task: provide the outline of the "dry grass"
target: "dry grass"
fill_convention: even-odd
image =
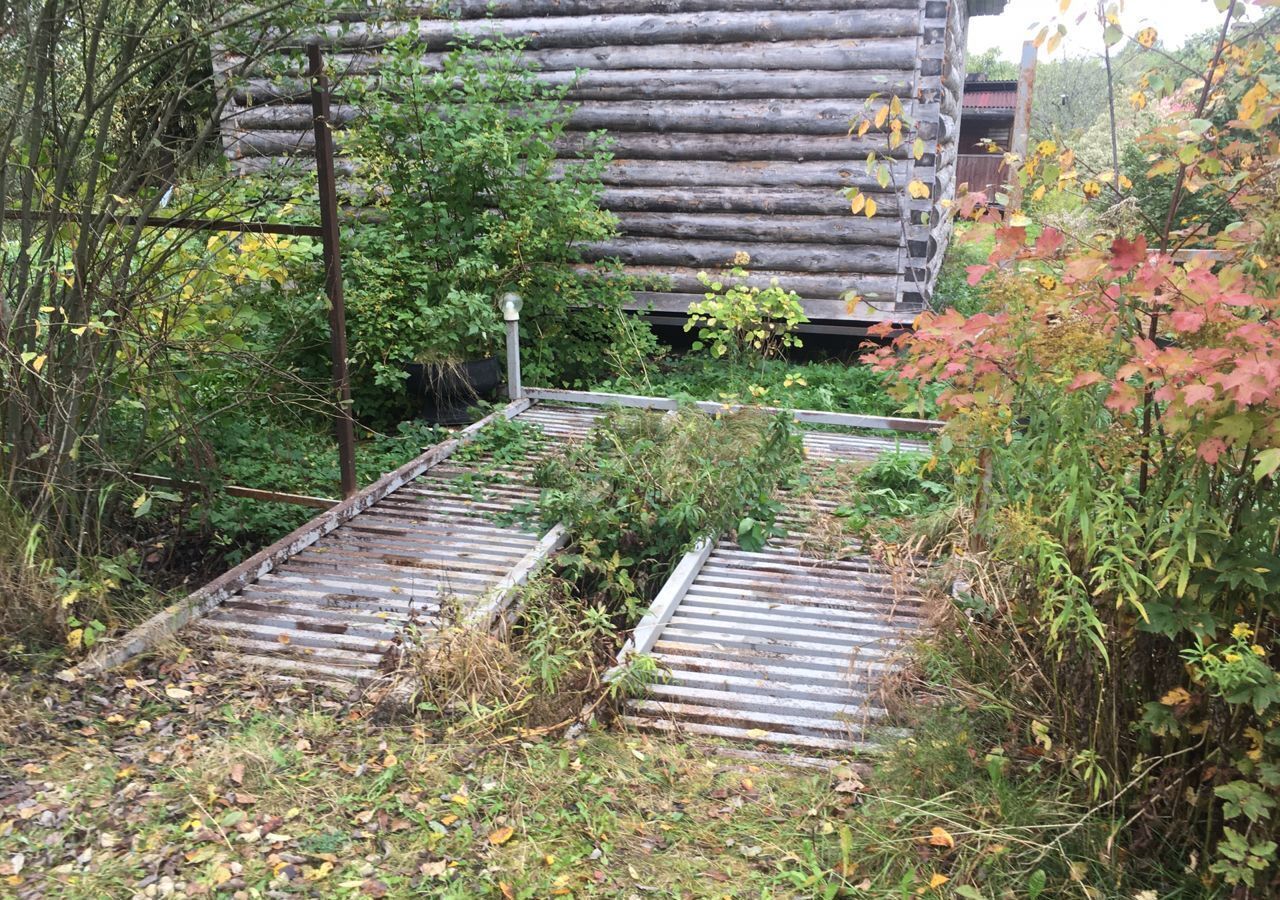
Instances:
[[[46,557],[39,529],[6,494],[0,492],[0,657],[29,648],[30,644],[62,643],[67,631],[67,612],[59,599],[52,560]]]

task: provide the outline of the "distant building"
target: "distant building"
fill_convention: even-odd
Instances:
[[[1010,148],[1017,93],[1017,80],[989,80],[978,74],[967,77],[965,82],[958,144],[957,185],[967,185],[971,192],[982,191],[993,199],[996,192],[1003,189],[1008,174],[1002,155]]]

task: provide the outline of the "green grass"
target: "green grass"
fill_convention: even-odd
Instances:
[[[272,687],[229,674],[198,655],[174,651],[136,671],[83,686],[52,681],[0,683],[0,791],[0,893],[57,898],[127,897],[164,877],[185,896],[466,897],[964,897],[1133,897],[1137,887],[1108,849],[1105,820],[1075,828],[1087,805],[1065,766],[1018,725],[1006,699],[961,687],[955,659],[925,656],[931,705],[906,709],[913,736],[893,746],[876,769],[801,770],[716,755],[713,746],[594,728],[580,742],[514,733],[469,741],[431,719],[383,724],[368,705],[339,700],[308,688]]]
[[[793,362],[785,360],[758,360],[751,363],[736,363],[726,359],[713,359],[701,353],[654,361],[646,369],[599,383],[595,390],[661,396],[688,396],[696,400],[756,403],[790,408],[848,412],[872,415],[891,415],[900,412],[900,405],[886,394],[883,377],[866,366],[829,362]]]

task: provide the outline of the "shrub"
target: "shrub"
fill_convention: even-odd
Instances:
[[[379,216],[350,233],[347,306],[354,385],[360,410],[376,412],[401,390],[406,362],[450,364],[492,355],[502,346],[504,330],[498,308],[498,295],[510,289],[524,294],[523,325],[538,338],[527,342],[529,378],[541,380],[570,372],[583,362],[599,372],[603,347],[622,348],[618,335],[637,328],[620,314],[627,284],[577,273],[581,244],[613,236],[617,220],[597,206],[601,172],[610,157],[600,144],[580,159],[561,164],[555,146],[572,109],[563,103],[568,86],[545,87],[519,53],[519,44],[502,41],[463,47],[445,54],[438,70],[427,67],[416,40],[408,38],[388,46],[378,84],[359,99],[364,112],[351,144],[362,182]]]
[[[1179,172],[1170,194],[1175,226],[1179,199],[1192,185],[1231,211],[1234,221],[1220,232],[1163,233],[1154,253],[1142,235],[1102,239],[1045,228],[1033,239],[1018,211],[976,210],[996,245],[988,264],[970,269],[973,284],[985,278],[991,300],[986,312],[967,317],[955,311],[923,316],[916,333],[875,354],[878,365],[901,376],[900,391],[935,380],[947,384],[937,403],[948,424],[940,442],[973,506],[990,560],[1004,572],[1011,643],[1023,649],[1052,708],[1052,730],[1086,760],[1092,785],[1108,784],[1116,815],[1160,819],[1162,834],[1137,832],[1148,840],[1174,841],[1190,860],[1205,850],[1214,855],[1205,878],[1244,894],[1275,879],[1274,843],[1280,829],[1280,684],[1275,643],[1280,624],[1280,485],[1280,302],[1255,258],[1280,221],[1274,185],[1280,98],[1266,85],[1278,48],[1262,39],[1222,47],[1223,68],[1206,74],[1210,88],[1182,98],[1180,117],[1161,122],[1152,175]],[[1043,141],[1021,173],[1030,190],[1077,190],[1071,152]],[[1200,235],[1223,252],[1220,260],[1179,262],[1164,249]]]
[[[808,321],[798,295],[792,291],[783,291],[775,277],[765,289],[748,283],[748,272],[742,267],[750,258],[743,252],[736,257],[739,263],[729,270],[726,276],[716,280],[702,272],[698,274],[699,281],[708,288],[704,301],[690,304],[685,332],[698,328],[698,340],[692,345],[695,350],[707,348],[713,357],[729,356],[740,360],[753,353],[766,358],[777,356],[784,348],[801,347],[803,342],[794,333],[796,327]]]
[[[747,411],[712,417],[693,407],[683,407],[673,416],[660,416],[647,411],[617,410],[593,432],[591,439],[541,466],[537,478],[542,487],[541,514],[546,522],[566,522],[574,543],[562,559],[566,572],[589,595],[600,595],[607,610],[624,624],[632,624],[682,555],[700,539],[736,528],[743,543],[764,538],[771,529],[775,510],[771,496],[777,484],[801,462],[800,441],[787,416],[769,417]]]

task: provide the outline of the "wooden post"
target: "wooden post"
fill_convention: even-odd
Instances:
[[[333,145],[330,122],[330,94],[320,46],[314,42],[307,45],[311,85],[310,92],[314,128],[326,293],[329,300],[329,314],[333,391],[336,404],[335,429],[339,449],[341,488],[344,498],[351,498],[358,490],[355,467],[354,427],[347,360],[347,347],[339,227],[337,219],[336,187]]]
[[[1037,49],[1033,41],[1024,42],[1016,95],[1014,120],[1012,128],[1010,151],[1025,163],[1028,154],[1029,133],[1037,58]],[[1022,207],[1023,191],[1020,180],[1015,177],[1010,181],[1008,196],[1008,208],[1013,211]]]

